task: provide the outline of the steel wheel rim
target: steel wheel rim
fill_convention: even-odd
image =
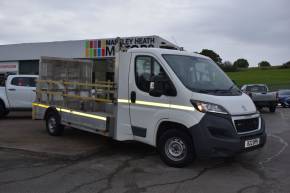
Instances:
[[[168,157],[172,160],[175,161],[179,161],[183,160],[186,156],[187,150],[186,146],[184,142],[181,138],[176,137],[172,137],[166,141],[165,148],[165,152],[167,156]]]
[[[57,125],[56,120],[54,117],[50,117],[48,121],[48,128],[50,132],[54,132],[56,125]]]

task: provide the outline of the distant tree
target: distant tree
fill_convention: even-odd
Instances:
[[[229,61],[224,61],[221,66],[221,69],[222,67],[223,71],[228,72],[233,72],[237,71],[237,67],[236,67]]]
[[[219,65],[223,64],[222,63],[222,60],[220,56],[212,50],[207,49],[203,49],[199,54],[201,54],[210,58]]]
[[[282,68],[290,68],[290,61],[287,62],[282,65]]]
[[[249,64],[247,60],[242,58],[238,59],[234,62],[234,64],[233,65],[238,68],[248,68],[249,66]]]
[[[224,61],[222,64],[222,66],[232,66],[233,64],[229,61]]]
[[[264,67],[269,67],[272,65],[267,61],[260,61],[262,62],[258,63],[258,67],[261,67],[259,68]]]

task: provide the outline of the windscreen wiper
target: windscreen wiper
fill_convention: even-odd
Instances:
[[[235,85],[234,83],[233,85],[228,88],[230,89],[226,89],[229,91],[233,89]]]
[[[209,90],[215,93],[220,92],[225,93],[223,92],[228,92],[230,90],[220,89],[216,89],[212,90]]]
[[[228,89],[217,89],[211,91],[215,92],[228,92],[232,90],[234,88],[235,84],[231,85]]]
[[[212,91],[210,90],[202,89],[198,89],[200,90],[197,90],[197,92],[202,93],[208,93]]]

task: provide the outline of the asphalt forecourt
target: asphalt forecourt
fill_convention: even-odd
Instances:
[[[7,117],[0,120],[0,148],[15,150],[24,151],[28,152],[32,154],[36,154],[45,156],[60,157],[66,159],[77,159],[80,157],[86,156],[91,154],[97,152],[100,146],[105,144],[108,139],[97,135],[84,132],[71,128],[66,128],[65,132],[63,136],[55,137],[50,136],[47,132],[45,128],[45,124],[43,120],[31,120],[31,112],[13,112]]]
[[[62,137],[53,137],[46,134],[44,123],[40,121],[32,121],[30,115],[19,113],[10,115],[6,118],[0,120],[0,192],[15,192],[19,193],[26,192],[142,192],[216,192],[238,192],[242,193],[253,192],[271,192],[288,193],[290,189],[290,152],[288,144],[290,143],[290,109],[278,108],[274,114],[264,110],[262,114],[266,122],[268,140],[264,148],[260,150],[242,154],[230,160],[220,159],[209,159],[197,160],[189,166],[184,168],[172,168],[167,166],[159,159],[158,154],[154,148],[139,143],[127,142],[118,142],[94,135],[72,129],[66,129]]]

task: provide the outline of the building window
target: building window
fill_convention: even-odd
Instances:
[[[36,75],[40,74],[39,73],[39,61],[37,60],[28,60],[24,61],[19,61],[19,74]]]

